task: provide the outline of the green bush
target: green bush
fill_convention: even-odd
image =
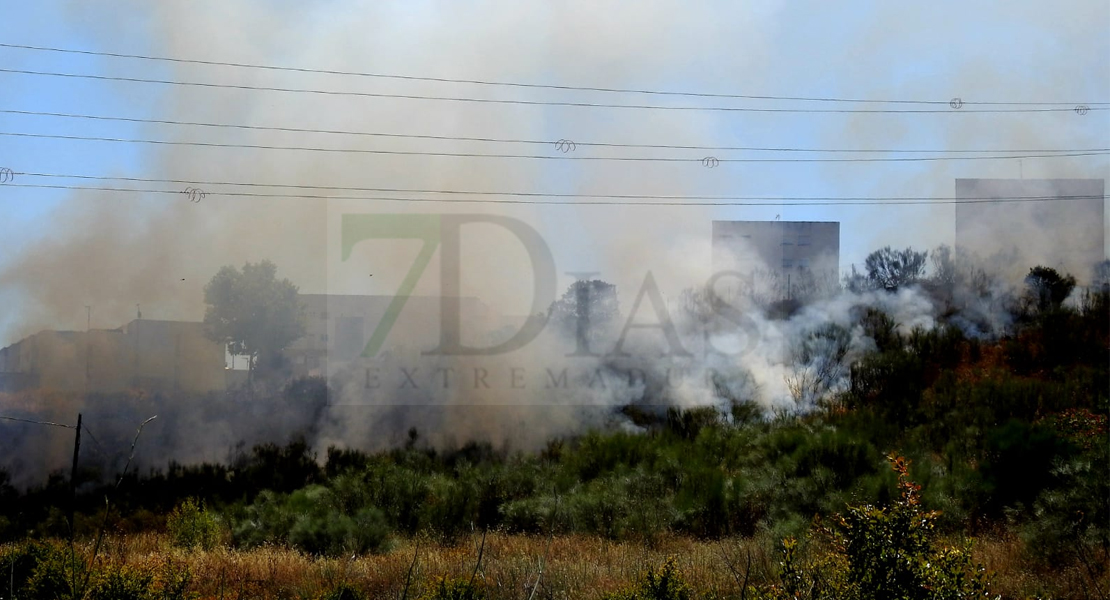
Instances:
[[[154,578],[153,574],[142,571],[136,568],[124,565],[114,565],[108,567],[96,574],[92,581],[88,596],[89,600],[154,600],[158,597],[154,589]]]
[[[445,577],[436,581],[431,590],[421,598],[424,600],[485,600],[486,595],[483,589],[467,580],[459,579],[450,579]]]
[[[345,512],[329,489],[316,484],[286,495],[263,491],[252,505],[248,506],[234,528],[233,535],[236,545],[250,547],[268,543],[283,543],[312,554],[335,556],[353,553],[382,552],[388,549],[390,532],[384,515],[374,507],[364,507],[353,513]]]
[[[440,541],[446,544],[452,544],[471,531],[476,522],[478,502],[472,482],[464,479],[438,475],[429,479],[427,490],[427,495],[419,511],[420,522]]]
[[[676,566],[673,558],[667,560],[661,568],[657,569],[649,567],[637,583],[625,590],[603,596],[603,600],[690,600],[694,597],[692,590],[686,582]]]
[[[71,582],[76,581],[74,566],[78,575],[83,572],[83,564],[82,560],[72,561],[67,550],[58,544],[34,541],[17,545],[6,550],[0,557],[0,572],[4,573],[8,585],[2,587],[9,587],[14,598],[51,598],[71,596]]]
[[[1110,462],[1105,445],[1089,448],[1080,455],[1057,462],[1052,472],[1059,481],[1057,486],[1043,491],[1034,503],[1032,518],[1022,526],[1022,536],[1030,549],[1035,548],[1038,561],[1050,566],[1075,557],[1082,562],[1097,566],[1097,571],[1104,572],[1110,553],[1110,479],[1105,475],[1110,469]]]
[[[223,537],[223,528],[217,516],[205,508],[203,504],[192,498],[187,498],[173,510],[167,519],[167,528],[171,542],[175,546],[185,548],[200,548],[206,550],[211,549],[220,543]]]
[[[969,547],[938,546],[935,541],[934,526],[938,513],[924,510],[920,504],[920,486],[910,481],[908,474],[909,461],[893,454],[889,458],[898,475],[900,498],[884,509],[869,505],[850,506],[845,514],[834,517],[832,527],[820,529],[826,548],[808,563],[801,560],[796,540],[784,540],[780,583],[769,590],[769,598],[826,598],[860,600],[940,600],[989,597],[989,579],[983,568],[973,564]]]

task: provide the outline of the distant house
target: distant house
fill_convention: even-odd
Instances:
[[[132,389],[203,392],[218,391],[227,388],[224,347],[206,337],[203,323],[139,319],[117,329],[81,331],[42,331],[0,350],[0,391],[18,391],[26,389],[47,389],[76,392],[116,392]]]

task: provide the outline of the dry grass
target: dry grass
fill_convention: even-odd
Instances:
[[[742,579],[751,555],[751,583],[757,583],[771,572],[773,559],[765,549],[772,547],[766,539],[700,541],[682,537],[663,537],[648,545],[632,542],[616,542],[589,536],[561,536],[553,538],[489,533],[486,538],[479,570],[474,573],[482,537],[479,533],[452,547],[417,539],[399,539],[388,554],[343,558],[317,558],[282,547],[263,547],[250,550],[219,548],[209,551],[190,551],[172,547],[166,537],[155,533],[108,537],[97,561],[101,564],[124,564],[155,572],[163,572],[168,565],[187,566],[193,578],[189,589],[203,599],[235,600],[251,598],[319,598],[344,583],[363,591],[368,598],[401,598],[414,556],[417,557],[407,598],[419,598],[440,576],[481,581],[491,600],[528,598],[543,565],[542,577],[535,598],[590,598],[627,586],[648,566],[661,564],[672,556],[696,590],[724,595],[738,592],[737,575]]]
[[[694,590],[711,598],[739,597],[740,581],[750,569],[750,584],[767,583],[776,568],[775,544],[768,538],[733,539],[716,542],[674,536],[659,538],[650,545],[633,542],[615,542],[596,537],[573,535],[553,538],[493,533],[487,535],[479,569],[475,572],[482,535],[474,535],[452,547],[417,539],[399,539],[388,554],[341,558],[318,558],[282,547],[263,547],[250,550],[235,550],[223,547],[208,551],[190,551],[172,547],[165,535],[147,533],[107,538],[98,558],[99,565],[127,565],[155,573],[186,567],[191,575],[190,593],[203,600],[290,599],[318,599],[345,583],[363,592],[367,598],[401,598],[415,557],[407,599],[420,598],[439,577],[474,579],[484,586],[491,600],[528,599],[544,564],[536,599],[572,599],[595,598],[628,585],[649,566],[658,566],[672,556]],[[1003,598],[1101,598],[1082,563],[1050,568],[1032,565],[1021,542],[1012,536],[983,537],[975,541],[975,558],[995,574],[995,592]],[[1097,585],[1110,590],[1110,575],[1104,573]]]
[[[975,541],[974,558],[995,574],[993,591],[1003,598],[1057,598],[1096,599],[1107,598],[1110,591],[1110,570],[1105,567],[1110,558],[1105,555],[1086,558],[1093,569],[1088,568],[1078,556],[1068,564],[1042,565],[1030,559],[1030,550],[1013,535],[980,537]],[[1101,565],[1101,573],[1091,573]]]

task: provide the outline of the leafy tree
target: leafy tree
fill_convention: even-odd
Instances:
[[[573,335],[577,344],[576,353],[587,354],[594,350],[592,345],[600,340],[611,327],[620,321],[619,307],[615,285],[599,280],[579,280],[570,285],[561,298],[550,306],[550,320],[557,329],[568,335]]]
[[[896,291],[900,288],[918,281],[924,273],[928,251],[918,252],[909,247],[903,250],[895,250],[887,246],[868,255],[865,260],[865,267],[867,271],[867,281],[872,289],[882,289],[888,291]]]
[[[1070,274],[1062,275],[1054,269],[1042,266],[1036,266],[1031,269],[1025,280],[1027,291],[1026,300],[1028,306],[1035,308],[1038,313],[1059,308],[1071,293],[1076,284],[1076,279]]]
[[[270,365],[280,358],[280,351],[305,334],[304,309],[298,299],[298,288],[287,279],[277,280],[275,263],[265,260],[256,264],[246,263],[241,271],[231,266],[224,266],[205,287],[205,300],[208,305],[204,319],[211,339],[226,344],[232,355],[248,355],[251,378],[258,364]]]

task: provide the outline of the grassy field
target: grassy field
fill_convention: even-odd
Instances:
[[[106,537],[95,562],[97,573],[129,572],[140,581],[142,572],[151,576],[151,598],[244,599],[254,598],[295,599],[340,598],[337,592],[347,586],[364,598],[433,598],[436,582],[443,577],[474,582],[489,600],[539,598],[597,598],[629,588],[649,566],[658,567],[671,559],[697,598],[742,598],[742,583],[762,589],[774,582],[781,558],[775,542],[766,536],[705,541],[679,536],[664,536],[651,545],[628,541],[617,542],[594,536],[570,535],[548,537],[495,533],[470,535],[450,546],[419,539],[396,539],[392,550],[384,554],[325,558],[274,545],[239,551],[222,545],[209,550],[176,548],[166,535],[152,533]],[[992,593],[1004,598],[1101,598],[1099,590],[1110,590],[1110,577],[1091,580],[1080,562],[1048,568],[1037,567],[1027,559],[1027,549],[1014,537],[979,537],[974,542],[974,558],[993,573]],[[159,586],[180,576],[187,582],[179,596]],[[91,554],[91,543],[81,544],[76,551],[86,560]],[[5,556],[16,549],[8,545]]]

